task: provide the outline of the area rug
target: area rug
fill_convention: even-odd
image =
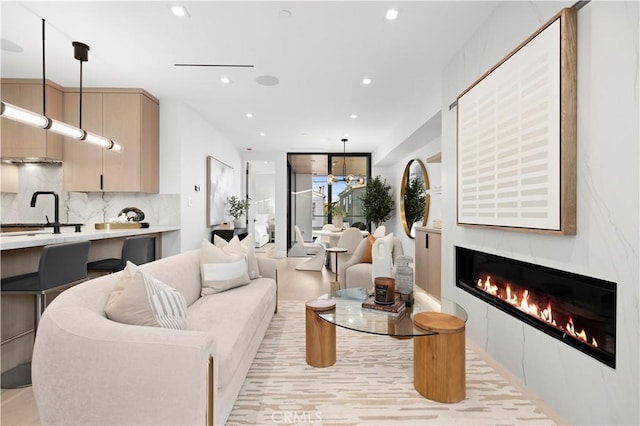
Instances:
[[[438,403],[422,398],[413,387],[413,348],[411,340],[401,340],[337,328],[337,363],[329,368],[311,368],[305,362],[305,310],[303,301],[280,301],[279,310],[272,321],[228,420],[228,425],[263,425],[286,424],[344,425],[552,425],[554,421],[513,385],[491,367],[471,348],[466,349],[466,397],[461,403],[449,404]]]

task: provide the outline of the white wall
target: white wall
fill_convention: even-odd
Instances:
[[[207,225],[207,190],[206,157],[210,155],[232,167],[234,175],[234,192],[240,196],[244,194],[243,178],[245,167],[241,160],[241,153],[236,149],[228,149],[234,145],[216,129],[209,124],[197,112],[180,102],[162,100],[160,112],[160,168],[161,174],[160,192],[178,192],[180,196],[180,217],[181,229],[179,242],[175,241],[177,252],[199,248],[202,240],[210,237],[210,229]],[[199,192],[194,188],[200,186]]]
[[[578,12],[578,99],[577,232],[576,236],[554,236],[456,226],[456,111],[447,109],[460,93],[561,9],[562,4],[555,2],[504,2],[443,70],[442,141],[443,204],[442,209],[442,293],[468,310],[467,337],[481,346],[573,424],[639,424],[639,291],[639,212],[638,92],[639,10],[637,2],[591,2]],[[455,287],[454,249],[458,245],[615,282],[618,290],[616,369],[611,368],[505,314]]]

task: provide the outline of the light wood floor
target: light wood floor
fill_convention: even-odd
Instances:
[[[336,277],[324,267],[322,272],[302,271],[295,270],[295,266],[307,259],[303,258],[279,258],[278,263],[278,294],[279,300],[309,300],[330,291],[330,282]],[[7,426],[40,425],[40,421],[35,404],[31,387],[19,389],[1,389],[0,420],[0,425]],[[259,256],[268,256],[269,254],[258,253]]]

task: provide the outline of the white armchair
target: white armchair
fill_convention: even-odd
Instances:
[[[374,260],[372,246],[372,263],[367,263],[363,262],[364,255],[368,248],[369,241],[365,238],[360,243],[349,260],[339,264],[339,278],[344,284],[346,288],[353,288],[364,287],[373,290],[374,261],[376,262],[376,271],[378,271],[378,261]],[[404,254],[402,244],[399,238],[393,237],[393,233],[386,236],[393,241],[391,255],[391,261],[394,262],[396,257]],[[386,250],[386,246],[382,246],[378,245]],[[383,239],[376,239],[376,241]],[[380,269],[383,270],[382,266]]]
[[[338,241],[337,247],[348,249],[348,251],[344,253],[337,253],[338,261],[338,265],[348,260],[354,252],[363,238],[362,232],[356,228],[346,228],[343,232]],[[332,272],[336,272],[336,261],[335,256],[329,256],[329,267]]]

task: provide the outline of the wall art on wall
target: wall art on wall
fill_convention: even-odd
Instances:
[[[461,94],[457,100],[457,126],[458,224],[488,226],[513,230],[565,234],[575,234],[576,196],[576,17],[574,9],[564,9]]]
[[[233,168],[211,156],[207,156],[207,226],[215,226],[227,221],[227,198],[232,194],[233,186]]]

